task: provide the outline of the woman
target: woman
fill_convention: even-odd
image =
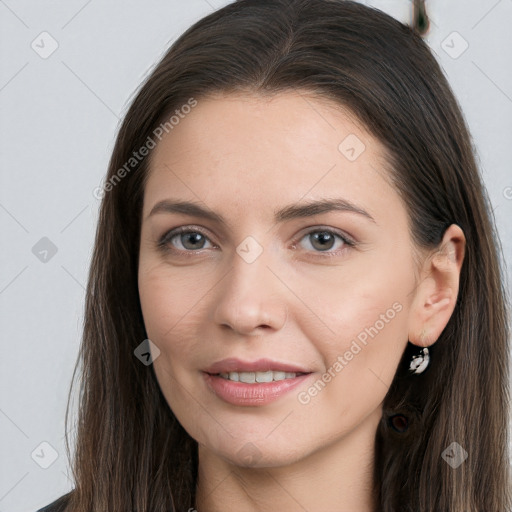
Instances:
[[[508,324],[498,240],[462,113],[436,60],[417,32],[381,12],[350,1],[306,0],[240,0],[200,20],[176,41],[138,92],[120,128],[104,186],[96,192],[103,198],[88,286],[81,363],[82,390],[73,466],[76,488],[44,510],[81,512],[97,510],[178,511],[258,510],[468,512],[509,510],[511,505],[508,447]]]

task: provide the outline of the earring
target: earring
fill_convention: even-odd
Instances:
[[[389,418],[389,424],[393,430],[399,433],[403,433],[406,432],[409,426],[409,419],[405,415],[401,414],[395,414]]]
[[[414,374],[418,374],[423,372],[427,367],[430,360],[429,351],[426,347],[421,350],[419,354],[413,356],[409,366],[410,371]]]

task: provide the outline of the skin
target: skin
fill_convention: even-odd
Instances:
[[[385,148],[350,115],[336,105],[308,94],[289,91],[268,98],[253,94],[221,95],[202,99],[157,145],[151,154],[150,174],[144,196],[138,280],[141,304],[148,337],[161,351],[152,364],[164,397],[183,427],[198,442],[199,464],[196,509],[202,511],[326,510],[371,512],[378,510],[371,492],[375,435],[383,401],[408,340],[420,347],[435,343],[455,308],[465,242],[463,233],[456,224],[449,227],[438,250],[428,254],[414,247],[409,231],[407,212],[397,192],[390,184],[385,168]],[[302,385],[265,406],[241,407],[224,402],[207,388],[200,370],[227,356],[251,361],[263,357],[301,365],[313,372]],[[374,221],[351,211],[332,211],[276,223],[272,212],[286,205],[334,197],[349,200],[370,214]],[[342,357],[365,328],[376,325],[382,314],[389,320],[361,348],[308,403],[300,403],[298,394],[307,390]],[[194,201],[224,216],[226,224],[186,214],[163,212],[148,216],[155,203],[165,199]],[[179,225],[205,234],[192,246],[189,237],[177,235],[167,242],[168,251],[157,249],[158,239]],[[352,133],[366,146],[360,156],[351,162],[337,146]],[[264,251],[250,264],[235,250],[250,235]],[[356,245],[348,246],[337,236],[320,245],[313,235],[326,230],[352,238]],[[392,306],[401,309],[390,320]]]

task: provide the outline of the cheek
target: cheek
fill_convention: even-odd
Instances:
[[[352,265],[349,272],[344,269],[330,269],[327,273],[315,275],[315,281],[299,280],[302,288],[298,292],[315,316],[308,312],[299,322],[306,339],[314,343],[321,357],[325,372],[322,377],[326,384],[319,383],[315,388],[326,389],[324,399],[336,404],[337,410],[349,408],[353,411],[380,403],[384,397],[392,381],[407,341],[408,311],[414,278],[411,262],[404,250],[402,255],[396,254],[394,258],[385,257]],[[317,391],[311,390],[313,396]]]
[[[197,375],[197,366],[192,365],[197,359],[202,347],[204,353],[204,342],[198,334],[201,318],[205,313],[202,298],[209,287],[204,288],[190,285],[192,279],[184,279],[180,272],[160,264],[152,266],[140,266],[139,277],[139,295],[147,336],[159,348],[160,353],[153,363],[153,367],[157,380],[169,406],[185,425],[190,413],[190,392],[194,390],[197,383],[194,379]],[[195,411],[192,416],[196,418],[199,411]],[[197,283],[205,283],[198,278]]]
[[[194,389],[200,363],[208,359],[207,354],[210,340],[206,336],[211,329],[203,327],[210,316],[209,294],[217,281],[213,272],[205,266],[174,268],[165,263],[158,262],[152,265],[148,264],[140,266],[139,277],[139,293],[143,317],[148,337],[160,349],[160,355],[154,362],[154,369],[161,387],[170,403],[182,394],[180,384],[189,390]]]
[[[202,272],[179,271],[161,263],[153,265],[140,266],[138,283],[141,306],[147,333],[149,338],[161,342],[184,330],[201,309],[201,299],[207,292],[209,285],[202,276]]]
[[[199,322],[198,317],[201,313],[201,303],[199,299],[203,293],[195,286],[181,282],[178,272],[171,272],[164,265],[157,265],[150,267],[141,267],[139,274],[139,294],[146,332],[148,337],[160,350],[160,356],[154,360],[155,373],[163,389],[172,389],[176,386],[170,386],[174,378],[182,380],[182,375],[190,368],[188,362],[194,359],[194,354],[199,352],[199,340],[194,330],[198,329]]]

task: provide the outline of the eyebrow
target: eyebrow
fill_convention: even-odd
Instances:
[[[363,216],[374,223],[377,223],[372,216],[364,209],[347,200],[340,198],[333,199],[324,199],[288,205],[274,212],[274,220],[279,223],[299,218],[305,218],[333,211],[341,211],[353,213]],[[206,219],[216,222],[224,226],[228,225],[223,216],[208,208],[203,206],[196,202],[171,200],[167,199],[156,203],[146,218],[146,220],[153,215],[160,213],[179,213]]]

